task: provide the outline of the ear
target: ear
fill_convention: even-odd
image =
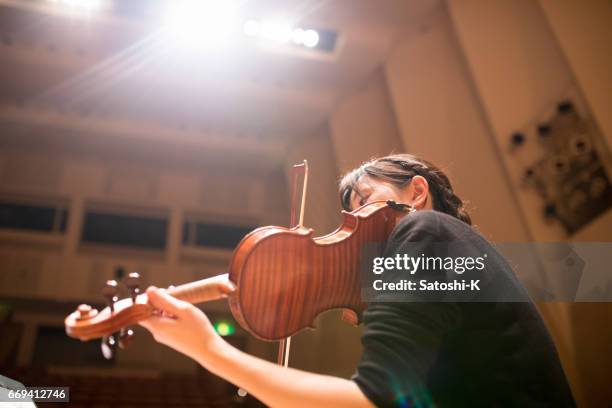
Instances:
[[[423,209],[427,203],[429,192],[429,186],[427,181],[423,176],[417,175],[413,177],[407,190],[409,202],[417,209]]]

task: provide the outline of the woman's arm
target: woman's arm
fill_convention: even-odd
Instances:
[[[372,407],[372,405],[353,381],[335,377],[310,373],[295,369],[283,367],[245,353],[228,344],[216,333],[207,317],[198,309],[192,305],[172,297],[161,290],[150,288],[147,292],[150,303],[164,314],[146,319],[140,324],[150,331],[158,342],[165,344],[190,357],[213,373],[242,388],[266,404],[272,406],[310,407],[314,406],[353,407]]]
[[[202,352],[200,363],[215,374],[220,376],[243,388],[268,405],[273,406],[290,407],[368,407],[372,406],[356,384],[352,381],[336,377],[315,374],[295,369],[283,367],[242,352],[222,340],[215,352]]]

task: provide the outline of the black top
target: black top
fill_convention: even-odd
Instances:
[[[530,300],[523,302],[371,302],[364,314],[363,355],[353,379],[370,401],[379,407],[505,407],[509,406],[532,407],[573,407],[575,404],[555,347],[534,304]],[[512,283],[509,290],[524,291],[507,262],[473,227],[451,216],[437,211],[418,211],[407,216],[399,222],[386,243],[384,255],[389,257],[414,252],[414,243],[419,242],[419,254],[434,255],[434,242],[469,242],[477,253],[488,253],[486,272],[490,277]]]

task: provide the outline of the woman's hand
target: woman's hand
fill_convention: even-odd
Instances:
[[[149,303],[161,312],[139,323],[151,332],[156,340],[192,358],[213,373],[242,388],[269,406],[304,408],[327,406],[339,408],[373,407],[353,381],[324,375],[314,374],[290,368],[286,368],[247,354],[226,343],[215,331],[207,317],[198,309],[189,303],[179,300],[156,288],[149,288],[147,292]]]
[[[156,341],[166,345],[190,357],[199,362],[202,356],[215,350],[223,341],[215,331],[209,320],[201,310],[189,303],[175,298],[169,295],[162,289],[151,287],[146,292],[150,303],[159,313],[138,323],[150,331]]]

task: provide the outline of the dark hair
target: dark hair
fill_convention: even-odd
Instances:
[[[344,175],[340,183],[339,190],[342,207],[347,211],[351,210],[350,200],[352,191],[358,192],[356,187],[359,180],[364,175],[390,182],[396,186],[402,188],[409,184],[414,176],[419,175],[427,180],[433,200],[433,208],[438,211],[446,213],[459,219],[471,225],[471,219],[464,207],[463,201],[454,193],[450,181],[443,171],[431,163],[410,154],[396,154],[371,160]]]

